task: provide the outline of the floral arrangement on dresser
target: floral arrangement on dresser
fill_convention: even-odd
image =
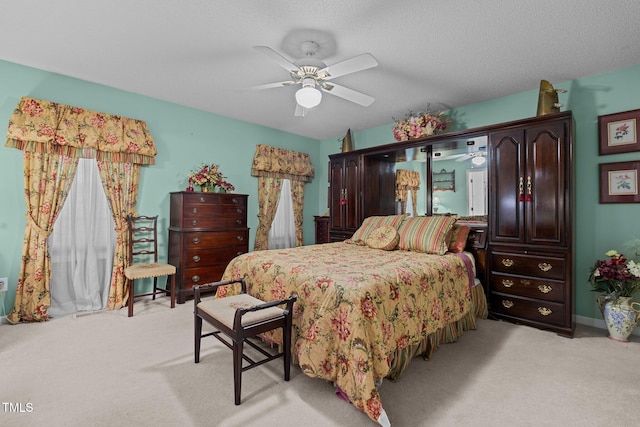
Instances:
[[[589,278],[593,291],[600,292],[606,300],[610,300],[614,301],[621,297],[632,297],[636,292],[640,290],[640,265],[633,260],[629,260],[615,250],[611,250],[605,253],[608,259],[596,261]]]
[[[218,164],[208,164],[202,163],[200,166],[192,170],[188,176],[189,187],[192,191],[195,186],[199,186],[203,192],[231,192],[235,190],[235,188],[231,183],[227,181],[225,176],[221,172]]]
[[[394,118],[396,124],[393,130],[393,134],[396,141],[405,141],[411,139],[415,139],[432,135],[438,132],[444,131],[451,120],[445,117],[443,112],[434,113],[430,113],[428,105],[426,112],[414,113],[410,111],[404,119],[400,120]]]

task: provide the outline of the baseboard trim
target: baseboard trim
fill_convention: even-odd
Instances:
[[[603,320],[599,319],[576,315],[576,323],[588,326],[590,326],[605,330],[607,329],[605,324]],[[640,336],[640,327],[635,327],[631,334],[631,335]]]

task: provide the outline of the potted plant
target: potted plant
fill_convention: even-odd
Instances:
[[[630,334],[637,323],[640,312],[640,303],[630,301],[634,294],[640,290],[640,265],[633,260],[629,260],[615,250],[611,250],[605,253],[608,259],[596,261],[589,278],[593,291],[600,292],[597,301],[609,332],[609,338],[620,341],[627,342]]]

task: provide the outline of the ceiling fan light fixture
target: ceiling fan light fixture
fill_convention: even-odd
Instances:
[[[304,85],[304,83],[301,89],[297,90],[295,95],[297,103],[301,106],[308,109],[315,107],[320,104],[322,97],[322,92],[315,88],[315,85]]]
[[[471,160],[474,165],[480,165],[484,164],[486,160],[484,156],[480,155],[481,156],[474,156]]]

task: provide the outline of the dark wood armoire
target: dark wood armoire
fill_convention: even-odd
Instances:
[[[350,237],[368,216],[396,214],[395,175],[396,164],[413,158],[426,164],[423,186],[427,214],[433,214],[432,198],[434,189],[441,190],[433,175],[441,171],[433,164],[435,157],[454,149],[459,152],[477,141],[486,141],[486,165],[489,177],[486,223],[484,227],[475,227],[468,248],[478,257],[479,277],[485,286],[491,317],[551,330],[565,336],[572,336],[575,328],[575,276],[573,215],[574,211],[573,120],[571,112],[562,112],[510,122],[426,137],[421,139],[383,145],[329,156],[329,171],[330,241],[340,241]],[[446,190],[457,191],[457,185]]]

